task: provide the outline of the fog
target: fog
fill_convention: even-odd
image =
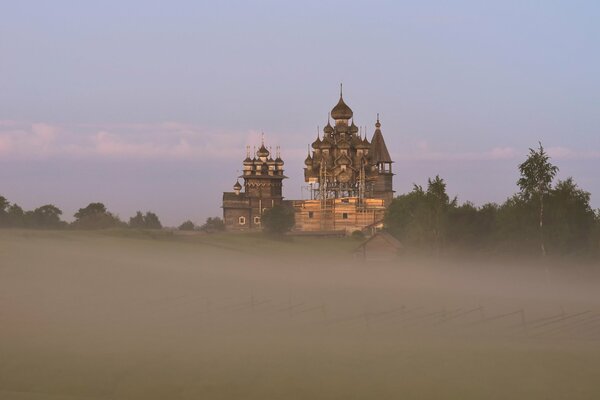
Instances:
[[[274,240],[254,235],[188,235],[22,231],[0,230],[0,399],[295,399],[430,398],[493,399],[592,399],[600,396],[600,272],[593,266],[565,262],[548,264],[540,260],[487,260],[470,257],[401,256],[390,260],[369,261],[353,255],[358,242],[348,239],[308,239]]]

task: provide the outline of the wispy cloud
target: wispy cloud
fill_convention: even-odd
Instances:
[[[408,145],[404,151],[394,152],[393,157],[399,161],[487,161],[513,159],[519,156],[519,152],[512,147],[504,146],[500,146],[477,152],[455,152],[439,150],[434,148],[426,141],[418,140],[413,143]]]
[[[62,124],[30,123],[4,120],[0,122],[0,156],[14,158],[37,158],[58,156],[81,157],[97,156],[101,157],[154,158],[191,158],[195,157],[216,158],[241,157],[246,144],[260,143],[260,133],[251,130],[244,132],[220,132],[210,131],[194,125],[175,122],[166,122],[154,124],[139,123],[125,124]]]
[[[189,159],[200,158],[207,159],[240,158],[245,155],[245,148],[248,144],[252,148],[261,143],[261,131],[253,130],[236,132],[218,131],[211,131],[197,125],[171,121],[156,123],[99,124],[55,124],[40,122],[33,123],[10,120],[0,120],[0,158],[88,157],[150,159],[162,158],[167,159]],[[527,155],[523,150],[508,146],[500,146],[471,152],[449,151],[436,148],[426,141],[416,139],[400,150],[390,149],[394,159],[398,161],[491,161],[519,159]],[[549,155],[555,159],[600,159],[600,151],[592,150],[580,150],[557,146],[547,148]],[[306,157],[306,149],[284,146],[282,150],[286,160],[298,160]],[[266,138],[267,144],[277,145],[282,138],[270,135]]]
[[[427,142],[417,140],[405,150],[400,152],[394,152],[393,157],[400,161],[473,161],[495,161],[519,159],[526,157],[526,151],[509,146],[499,146],[480,151],[464,152],[454,152],[441,150],[434,148]],[[548,147],[546,150],[551,157],[558,160],[567,159],[600,159],[600,151],[590,150],[578,150],[565,147]]]

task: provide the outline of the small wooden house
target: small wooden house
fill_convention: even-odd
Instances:
[[[356,250],[355,254],[366,262],[373,263],[393,260],[398,256],[403,248],[403,246],[400,241],[387,232],[377,232],[358,246]]]

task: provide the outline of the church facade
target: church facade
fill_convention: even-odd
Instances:
[[[223,194],[223,214],[227,230],[241,230],[260,229],[260,220],[263,212],[274,206],[283,204],[294,208],[296,232],[336,232],[373,231],[382,224],[385,211],[394,196],[393,185],[392,159],[386,146],[378,115],[371,140],[355,124],[353,110],[345,103],[341,90],[339,100],[330,113],[330,118],[322,132],[312,143],[304,163],[304,178],[309,187],[310,199],[284,201],[282,196],[283,162],[278,152],[276,159],[272,159],[270,153],[263,144],[251,159],[247,147],[247,156],[243,163],[243,186],[237,181],[233,191]]]
[[[226,229],[230,231],[245,231],[261,229],[261,219],[264,212],[277,205],[281,205],[283,200],[282,183],[286,176],[282,175],[284,163],[280,156],[278,148],[276,158],[272,157],[271,151],[266,148],[263,140],[260,147],[251,158],[249,145],[246,150],[247,154],[243,162],[243,172],[234,185],[233,192],[224,192],[222,201],[223,217]],[[243,180],[243,185],[239,182],[239,178]]]

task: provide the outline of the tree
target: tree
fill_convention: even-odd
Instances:
[[[77,219],[72,223],[73,227],[81,229],[103,229],[119,227],[125,225],[116,216],[109,212],[107,210],[104,204],[100,203],[91,203],[84,208],[79,209],[73,216]]]
[[[144,218],[145,226],[146,229],[162,229],[162,225],[158,217],[155,213],[149,211],[145,214]]]
[[[453,245],[471,249],[482,249],[491,244],[498,208],[497,204],[489,203],[478,208],[468,201],[463,204],[449,209],[447,229],[447,239],[449,243]]]
[[[145,228],[145,223],[143,214],[139,211],[137,211],[135,216],[130,218],[129,222],[129,226],[132,228],[141,229]]]
[[[25,212],[20,206],[16,204],[11,204],[8,208],[7,212],[8,226],[13,227],[24,227],[26,223],[25,218]]]
[[[28,225],[38,228],[54,228],[54,229],[62,227],[65,224],[61,221],[60,216],[62,215],[62,211],[58,208],[52,204],[48,204],[37,208],[35,210],[27,212],[25,217],[29,220]]]
[[[179,230],[184,231],[193,231],[195,228],[195,224],[190,220],[188,220],[184,222],[178,227]]]
[[[266,232],[273,234],[282,234],[291,230],[295,223],[294,214],[293,210],[291,208],[278,205],[264,211],[261,221],[262,225]]]
[[[421,186],[414,185],[412,192],[398,197],[393,200],[386,212],[384,222],[387,230],[402,241],[421,247],[428,248],[438,252],[443,248],[447,235],[449,210],[456,207],[456,199],[450,200],[446,192],[446,183],[437,175],[434,179],[428,179],[428,186],[425,192]]]
[[[8,226],[8,217],[7,208],[8,208],[10,204],[8,200],[4,197],[0,195],[0,227]]]
[[[148,212],[144,215],[139,211],[137,211],[135,216],[130,218],[129,223],[130,228],[143,229],[162,229],[162,225],[158,217],[155,213]]]
[[[552,182],[558,171],[558,167],[551,164],[548,156],[540,141],[538,149],[529,148],[529,154],[525,162],[518,166],[521,176],[517,183],[521,190],[521,196],[527,200],[537,202],[538,206],[540,243],[542,255],[546,256],[546,250],[544,234],[544,199],[549,193],[552,187]]]
[[[558,253],[564,254],[590,252],[594,245],[593,241],[594,227],[596,220],[596,216],[590,205],[590,193],[580,189],[571,177],[563,181],[559,181],[550,192],[547,200],[546,213],[547,224],[546,229],[546,239],[550,247]]]
[[[212,233],[222,231],[225,229],[225,225],[222,219],[218,217],[210,217],[206,219],[206,222],[198,229],[200,230],[207,233]]]

